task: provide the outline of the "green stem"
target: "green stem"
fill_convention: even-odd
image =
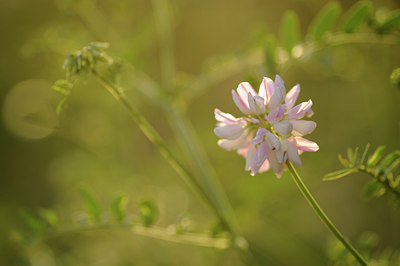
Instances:
[[[93,70],[92,72],[97,79],[127,111],[132,119],[137,123],[139,127],[145,135],[158,149],[162,155],[169,163],[177,173],[184,181],[190,187],[197,193],[212,210],[216,210],[214,209],[212,201],[208,198],[206,194],[196,179],[194,179],[186,168],[180,163],[167,146],[165,142],[146,119],[138,112],[136,108],[129,103],[121,89],[115,88],[113,84],[100,75],[97,71]]]
[[[345,238],[335,226],[327,216],[318,204],[304,183],[292,164],[293,163],[287,162],[287,166],[293,178],[293,179],[303,195],[314,210],[323,222],[335,236],[346,248],[356,259],[361,265],[368,265],[366,261],[362,256]]]
[[[186,169],[177,159],[169,149],[163,140],[149,123],[127,100],[121,88],[117,88],[111,83],[94,70],[92,72],[97,79],[114,97],[117,101],[121,103],[128,112],[131,117],[138,125],[147,138],[156,146],[162,155],[169,163],[177,173],[206,204],[215,214],[218,218],[220,222],[232,235],[232,244],[241,251],[241,254],[244,260],[248,262],[249,265],[256,265],[256,262],[252,253],[248,246],[247,240],[240,236],[237,231],[236,227],[234,227],[226,216],[226,213],[222,211],[212,198],[204,190],[200,184]]]
[[[50,241],[68,234],[81,233],[94,231],[107,230],[124,230],[128,229],[135,234],[161,240],[177,243],[184,244],[188,244],[196,246],[217,248],[220,249],[224,249],[228,248],[231,244],[231,240],[226,237],[210,237],[206,234],[186,232],[181,233],[177,233],[169,231],[168,229],[156,226],[146,227],[137,223],[132,225],[121,225],[117,226],[107,225],[90,227],[82,228],[75,228],[52,233],[43,236],[40,240],[45,241]]]

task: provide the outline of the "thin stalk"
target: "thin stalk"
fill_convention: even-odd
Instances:
[[[322,221],[335,236],[346,248],[355,258],[360,264],[365,266],[368,265],[367,261],[361,255],[345,238],[335,226],[328,217],[318,204],[308,189],[295,169],[291,162],[287,162],[287,166],[290,172],[293,179],[303,195]]]
[[[215,205],[215,201],[208,194],[198,182],[181,163],[180,163],[167,146],[164,141],[147,120],[137,111],[135,107],[128,102],[121,88],[117,88],[110,82],[103,77],[94,70],[91,71],[96,78],[128,112],[131,117],[138,125],[147,138],[156,146],[161,154],[169,163],[177,173],[184,181],[206,204],[215,214],[219,218],[220,222],[232,235],[232,244],[241,251],[241,254],[244,260],[250,265],[256,265],[253,254],[251,252],[248,246],[247,240],[240,236],[227,217],[226,217],[225,212],[221,211],[219,207]]]
[[[89,232],[93,231],[110,230],[129,230],[135,234],[161,240],[182,244],[188,244],[196,246],[216,248],[220,249],[224,249],[228,248],[231,244],[231,239],[226,237],[210,237],[206,234],[185,232],[179,233],[172,232],[167,229],[160,227],[156,226],[146,227],[142,225],[136,224],[131,225],[121,225],[117,226],[109,225],[98,226],[83,228],[75,228],[62,231],[58,232],[50,233],[42,237],[41,240],[46,242],[63,236],[69,234]]]
[[[174,57],[172,32],[171,21],[170,6],[168,1],[164,0],[153,0],[152,3],[153,3],[155,20],[158,33],[159,40],[160,46],[160,59],[162,80],[162,84],[165,89],[170,92],[173,92],[174,88],[175,78],[175,62]]]
[[[148,139],[157,147],[159,151],[162,155],[169,163],[177,173],[192,190],[196,192],[201,199],[211,208],[209,209],[215,210],[212,202],[206,194],[196,179],[194,179],[186,168],[180,163],[167,146],[164,141],[147,120],[147,119],[138,112],[135,107],[130,104],[125,97],[121,89],[115,88],[114,85],[99,74],[93,69],[92,72],[96,78],[112,95],[127,111],[132,119],[137,123],[139,127]]]

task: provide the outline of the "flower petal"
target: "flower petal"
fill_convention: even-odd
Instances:
[[[302,162],[298,153],[298,148],[297,150],[296,144],[290,141],[286,140],[287,150],[288,160],[292,162],[297,165],[302,165]]]
[[[247,153],[246,159],[245,170],[247,171],[251,169],[251,164],[252,166],[253,159],[255,152],[255,148],[254,144],[251,144]]]
[[[275,80],[275,87],[279,89],[281,91],[282,95],[285,95],[286,93],[286,89],[284,83],[282,79],[279,75],[276,75]]]
[[[299,119],[306,115],[306,114],[310,114],[311,111],[312,113],[311,108],[312,104],[313,104],[311,100],[310,100],[306,102],[303,102],[297,105],[290,110],[289,110],[288,114],[288,118],[291,119]]]
[[[251,136],[248,136],[248,137],[245,143],[244,143],[242,147],[237,150],[237,153],[245,158],[246,158],[249,150],[251,146]]]
[[[285,111],[285,107],[283,105],[279,105],[279,106],[271,111],[270,112],[267,117],[268,122],[272,124],[277,122],[283,119]]]
[[[229,151],[231,150],[235,150],[243,147],[249,136],[247,130],[245,130],[240,137],[234,140],[222,139],[218,140],[218,145],[222,148]]]
[[[293,133],[291,133],[295,136],[301,136],[309,134],[314,131],[315,127],[316,129],[316,124],[314,121],[300,120],[292,120],[290,121],[293,126]]]
[[[270,152],[269,157],[268,155],[268,160],[271,167],[274,172],[278,175],[282,172],[283,167],[282,163],[279,163],[276,156],[275,152]]]
[[[275,88],[274,92],[268,103],[268,107],[271,111],[272,110],[276,108],[281,104],[283,103],[285,93],[284,95],[281,90],[279,88]]]
[[[287,109],[291,109],[294,105],[297,99],[301,89],[299,84],[297,84],[286,94],[285,101],[286,107]]]
[[[234,90],[232,90],[232,97],[236,105],[242,113],[246,114],[251,114],[251,113],[250,109],[248,105],[248,101],[240,97],[236,91]]]
[[[267,105],[274,92],[275,88],[275,86],[273,80],[269,78],[265,77],[264,77],[259,89],[259,96],[263,98],[264,100],[264,104]]]
[[[241,125],[237,124],[229,124],[231,125],[219,126],[214,129],[214,133],[219,137],[223,139],[227,139],[232,140],[236,139],[240,137],[243,131],[243,127]]]
[[[273,126],[276,132],[282,136],[282,137],[286,137],[291,134],[291,133],[293,129],[292,123],[288,122],[290,121],[283,120],[285,121],[276,122],[278,123],[273,124]]]
[[[250,109],[254,114],[258,115],[262,114],[266,112],[266,109],[264,104],[264,100],[262,97],[258,96],[253,96],[249,91],[248,96],[248,101]]]
[[[228,113],[225,113],[216,108],[214,111],[215,117],[216,120],[223,123],[227,124],[238,123],[236,122],[240,119],[234,117],[234,116]]]
[[[267,160],[265,160],[263,164],[258,171],[258,173],[262,173],[268,171],[270,168],[271,167],[269,161]]]
[[[275,150],[279,150],[281,147],[281,143],[279,139],[273,134],[269,132],[267,132],[266,137],[266,142],[267,142],[270,149],[274,151]]]
[[[319,145],[314,142],[301,137],[295,137],[296,145],[297,147],[300,151],[315,152],[319,150]]]
[[[268,152],[268,147],[267,143],[264,142],[259,145],[259,146],[256,150],[252,161],[251,168],[251,175],[255,175],[259,170],[267,158]]]

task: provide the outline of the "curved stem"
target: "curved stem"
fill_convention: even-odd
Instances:
[[[180,177],[197,193],[212,210],[216,210],[215,209],[212,202],[204,191],[199,183],[191,175],[187,169],[183,166],[169,149],[164,141],[147,120],[145,117],[140,114],[136,108],[129,103],[122,92],[121,88],[116,88],[112,83],[107,80],[96,71],[92,70],[93,74],[97,79],[112,95],[118,102],[122,104],[129,114],[133,120],[137,123],[139,127],[145,135],[158,149],[162,155],[170,164]],[[217,212],[217,216],[220,217],[218,214]]]
[[[292,164],[293,163],[287,162],[287,166],[290,172],[293,179],[303,195],[314,210],[323,222],[328,228],[335,236],[346,248],[355,258],[361,265],[369,265],[366,261],[362,256],[345,238],[335,226],[318,204],[304,183]]]

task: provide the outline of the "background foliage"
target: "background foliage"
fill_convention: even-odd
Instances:
[[[109,53],[124,62],[120,79],[130,100],[149,119],[180,158],[189,166],[193,166],[181,139],[176,137],[176,128],[169,123],[164,109],[152,100],[151,82],[144,79],[141,73],[162,84],[166,70],[162,72],[160,39],[169,37],[159,33],[151,1],[40,0],[36,1],[1,1],[0,8],[0,28],[3,38],[0,72],[2,113],[0,127],[0,265],[197,265],[242,265],[235,251],[183,245],[140,236],[129,231],[101,229],[61,234],[42,242],[34,242],[25,249],[15,240],[19,228],[29,236],[44,229],[34,217],[41,216],[49,228],[105,222],[127,215],[130,220],[145,212],[144,222],[166,228],[172,224],[182,225],[182,217],[190,217],[190,229],[199,232],[209,231],[216,221],[214,216],[179,178],[123,110],[101,86],[90,78],[75,87],[69,96],[67,109],[57,117],[55,110],[62,96],[51,90],[54,80],[65,78],[61,69],[65,55],[94,41],[111,42]],[[315,116],[318,126],[311,138],[321,146],[317,154],[303,154],[304,165],[299,170],[315,196],[340,229],[352,240],[359,239],[377,258],[400,248],[400,211],[383,197],[368,201],[362,199],[362,187],[372,180],[367,175],[356,173],[335,182],[322,182],[322,176],[341,167],[336,155],[345,152],[348,147],[386,145],[388,154],[400,148],[400,113],[398,107],[400,91],[392,86],[389,77],[400,61],[399,44],[385,39],[358,44],[344,42],[337,45],[315,47],[311,56],[306,54],[298,60],[287,59],[296,56],[296,46],[301,40],[323,39],[325,31],[322,25],[330,25],[345,32],[368,32],[370,27],[365,22],[354,30],[344,14],[356,1],[343,1],[326,6],[323,1],[170,1],[174,46],[177,90],[191,100],[179,102],[179,106],[186,112],[229,198],[244,234],[254,248],[257,258],[273,265],[328,265],[330,258],[342,257],[340,247],[335,249],[328,232],[302,198],[287,173],[278,181],[271,172],[251,177],[243,171],[244,161],[234,153],[229,153],[216,146],[217,137],[211,132],[214,126],[213,111],[215,107],[228,111],[236,110],[230,95],[239,82],[247,80],[257,87],[265,73],[279,71],[288,88],[300,82],[303,92],[300,100],[313,99]],[[373,1],[371,5],[378,20],[400,6],[394,1]],[[267,43],[283,46],[276,52],[278,66],[260,56],[257,49]],[[313,19],[324,6],[326,23],[316,23]],[[358,17],[367,16],[370,9],[367,4]],[[254,52],[255,56],[243,61],[244,55]],[[383,35],[389,28],[382,26],[378,29]],[[127,214],[116,211],[126,205]],[[147,210],[156,208],[157,215]],[[280,37],[278,42],[270,36]]]

